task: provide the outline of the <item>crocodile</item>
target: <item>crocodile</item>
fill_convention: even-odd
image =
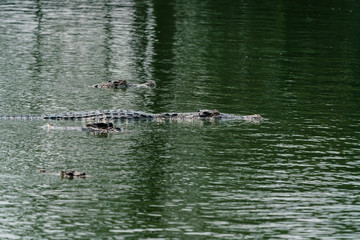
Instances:
[[[66,127],[60,126],[55,126],[48,123],[47,125],[42,128],[45,128],[47,130],[70,130],[85,131],[90,132],[96,134],[100,134],[115,133],[124,131],[122,128],[114,127],[113,123],[109,122],[103,123],[105,122],[99,122],[95,123],[92,123],[84,125],[86,126],[76,127],[72,127],[64,126]]]
[[[73,179],[74,177],[79,178],[84,178],[88,176],[85,172],[80,172],[73,170],[68,171],[62,170],[60,173],[60,177],[62,178],[66,178]],[[52,172],[49,173],[43,168],[39,170],[41,174],[42,173],[45,174],[58,175],[58,173]]]
[[[250,122],[258,122],[264,119],[259,114],[249,115],[238,115],[221,113],[217,110],[198,110],[197,112],[177,113],[148,113],[140,111],[124,110],[97,110],[95,111],[73,112],[57,114],[39,115],[24,115],[20,116],[0,115],[0,119],[11,120],[34,120],[38,119],[47,120],[78,120],[91,121],[95,123],[106,121],[107,122],[112,121],[135,120],[156,120],[160,121],[165,120],[242,120]]]
[[[140,84],[130,83],[125,80],[118,80],[114,81],[102,82],[91,86],[89,87],[100,88],[126,88],[130,87],[147,88],[152,88],[156,87],[156,83],[154,81],[150,80],[149,79],[146,83]]]

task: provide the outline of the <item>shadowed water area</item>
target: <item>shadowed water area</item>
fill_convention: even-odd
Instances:
[[[53,1],[35,1],[4,0],[0,4],[0,115],[37,115],[101,109],[131,109],[150,113],[171,112],[192,112],[201,109],[216,109],[221,112],[240,115],[259,114],[266,119],[258,124],[239,121],[124,121],[114,124],[126,130],[117,134],[99,135],[77,131],[45,130],[46,121],[0,120],[0,239],[179,239],[360,239],[360,233],[360,167],[360,49],[360,4],[356,1],[209,1],[135,0],[113,1]],[[156,81],[157,88],[102,89],[88,88],[93,84],[120,79],[139,84],[149,80]],[[59,172],[72,169],[84,172],[90,177],[83,179],[62,179]],[[52,125],[76,127],[85,125],[80,121],[53,121]],[[40,174],[41,167],[54,174]]]

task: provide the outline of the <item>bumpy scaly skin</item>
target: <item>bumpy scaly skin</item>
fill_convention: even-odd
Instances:
[[[150,80],[143,84],[139,84],[129,83],[125,80],[117,80],[115,81],[111,81],[99,83],[91,86],[91,87],[98,88],[120,88],[137,87],[152,88],[156,87],[156,83],[154,81]]]
[[[17,120],[33,120],[37,119],[52,120],[81,120],[97,122],[106,121],[127,120],[210,120],[214,119],[223,120],[238,120],[253,121],[257,122],[262,120],[262,118],[259,114],[251,115],[236,115],[220,113],[219,111],[215,110],[200,110],[196,112],[182,113],[161,113],[157,114],[147,113],[139,111],[123,110],[99,110],[97,111],[75,112],[59,114],[49,115],[32,116],[28,115],[22,116],[0,116],[0,119]]]

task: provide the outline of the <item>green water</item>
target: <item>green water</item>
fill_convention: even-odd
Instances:
[[[39,114],[102,109],[129,109],[150,112],[187,112],[199,109],[217,109],[222,112],[236,114],[261,114],[266,120],[258,124],[233,121],[219,122],[139,122],[117,123],[125,132],[104,137],[76,131],[47,131],[42,128],[46,123],[42,121],[0,121],[0,239],[305,239],[360,239],[360,168],[360,71],[359,30],[360,6],[357,1],[188,1],[140,0],[109,1],[32,1],[4,0],[0,4],[0,114]],[[118,90],[88,88],[93,83],[121,79],[136,83],[154,80],[158,88]],[[58,175],[62,169],[84,171],[91,177],[84,179],[61,179]],[[53,122],[57,126],[82,126],[78,122]],[[40,174],[40,167],[57,174]]]

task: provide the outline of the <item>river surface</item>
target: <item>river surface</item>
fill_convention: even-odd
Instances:
[[[109,135],[97,135],[76,131],[49,131],[44,129],[45,121],[0,121],[0,239],[360,239],[360,27],[360,6],[358,1],[242,1],[110,0],[34,1],[2,0],[0,6],[0,115],[42,114],[101,109],[133,109],[152,113],[167,112],[189,112],[201,109],[217,109],[222,112],[236,114],[260,114],[266,119],[258,124],[235,121],[215,121],[116,122],[125,132]],[[119,79],[139,84],[152,79],[158,86],[154,89],[138,89],[116,90],[88,88],[91,84]],[[83,179],[61,179],[59,175],[62,169],[86,172],[90,177]],[[82,126],[82,121],[54,121],[54,126]],[[45,168],[50,174],[40,174],[39,168]]]

